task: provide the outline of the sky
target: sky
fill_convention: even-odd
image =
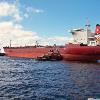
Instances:
[[[100,24],[100,0],[0,0],[0,47],[7,46],[9,46],[11,39],[12,46],[20,46],[31,45],[35,45],[35,44],[37,40],[40,45],[51,45],[55,44],[59,45],[63,45],[72,39],[71,33],[70,33],[67,31],[76,28],[85,28],[87,21],[91,24],[91,28],[94,33],[95,29],[95,25],[97,24]]]

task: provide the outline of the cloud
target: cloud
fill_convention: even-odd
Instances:
[[[12,41],[12,46],[19,46],[32,45],[30,46],[35,45],[35,41],[38,41],[40,45],[51,45],[55,44],[59,45],[63,45],[68,42],[69,38],[68,40],[68,37],[59,36],[51,37],[46,38],[42,37],[39,36],[38,33],[30,31],[31,30],[26,30],[19,24],[14,24],[13,22],[9,21],[8,22],[4,22],[0,23],[0,41],[3,46],[9,46],[9,43],[11,39]]]
[[[29,16],[28,13],[25,13],[24,16],[26,18],[30,17]]]
[[[26,9],[27,13],[42,13],[45,12],[41,9],[39,9],[31,7],[27,7]]]
[[[37,32],[34,32],[30,30],[27,30],[20,24],[17,23],[20,22],[24,18],[28,18],[29,16],[30,15],[34,13],[35,14],[42,13],[45,11],[41,9],[31,8],[33,7],[28,7],[24,10],[22,10],[20,11],[17,5],[16,4],[16,3],[0,2],[0,17],[7,17],[7,16],[11,17],[11,19],[7,21],[6,20],[2,20],[0,23],[0,46],[9,46],[10,39],[12,42],[12,46],[20,46],[31,45],[35,45],[35,42],[38,41],[40,45],[51,45],[55,44],[59,45],[63,45],[69,41],[66,40],[72,40],[67,37],[61,36],[45,37],[40,37]],[[17,4],[19,1],[19,0],[18,1],[16,0]],[[22,12],[23,11],[25,12]]]
[[[23,19],[22,18],[20,15],[20,12],[18,8],[17,8],[15,4],[13,4],[6,2],[1,2],[0,5],[0,17],[5,17],[9,16],[13,18],[15,21],[19,21]]]
[[[20,9],[17,5],[19,2],[19,0],[15,0],[13,3],[6,1],[4,1],[0,2],[0,17],[2,18],[6,17],[10,17],[10,20],[9,21],[3,20],[2,21],[1,23],[0,21],[0,38],[1,46],[5,46],[9,45],[9,41],[12,40],[13,47],[14,46],[22,45],[20,46],[22,46],[26,44],[27,45],[34,45],[35,41],[40,39],[40,38],[37,33],[29,30],[25,30],[23,26],[20,24],[18,24],[16,23],[20,21],[24,18],[22,18],[21,14],[23,14],[25,13],[18,10]],[[30,7],[28,7],[27,10],[25,9],[26,12],[30,12],[29,11],[31,12],[38,13],[42,12],[42,10],[36,9],[34,9]],[[26,16],[24,17],[28,17],[28,13],[27,13],[23,16],[23,17]]]
[[[44,11],[44,10],[31,7],[27,7],[26,10],[26,14],[25,12],[24,17],[28,18],[30,15],[35,14],[43,13]]]
[[[6,46],[10,46],[10,39],[11,41],[12,46],[32,46],[36,45],[36,41],[38,41],[39,45],[45,45],[43,46],[48,45],[53,45],[55,44],[60,45],[64,45],[70,41],[68,40],[72,40],[72,38],[70,38],[62,36],[45,37],[40,37],[37,32],[29,31],[31,30],[26,30],[19,24],[14,24],[14,23],[10,21],[6,22],[8,21],[4,22],[1,22],[0,25],[0,48]]]
[[[65,44],[73,41],[74,40],[70,37],[65,36],[67,37],[64,36],[52,36],[54,37],[50,36],[52,37],[39,37],[39,41],[38,39],[39,44],[44,45],[55,45],[53,44],[61,45],[65,45]]]
[[[34,44],[34,40],[35,41],[39,38],[36,32],[29,31],[24,29],[21,25],[15,24],[13,22],[9,21],[8,22],[4,22],[0,23],[0,39],[3,46],[5,46],[9,45],[9,41],[12,40],[12,44],[13,46],[26,45],[24,44],[30,45]]]

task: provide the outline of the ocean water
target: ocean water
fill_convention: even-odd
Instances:
[[[45,61],[47,62],[40,61],[36,61],[32,59],[16,58],[4,57],[0,57],[0,100],[86,100],[89,98],[100,98],[100,63],[86,63],[76,62],[58,61]]]

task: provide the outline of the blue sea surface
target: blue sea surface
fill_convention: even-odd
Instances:
[[[0,58],[0,100],[86,100],[89,98],[100,98],[100,63],[85,63],[77,62],[59,61],[45,61],[47,62],[40,61],[36,61],[32,59],[19,58],[1,57]]]

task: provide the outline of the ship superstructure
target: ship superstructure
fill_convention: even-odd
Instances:
[[[95,61],[100,60],[100,25],[97,24],[96,26],[96,30],[93,34],[93,31],[92,33],[90,29],[90,25],[87,25],[86,29],[80,29],[80,28],[78,29],[74,29],[70,31],[72,34],[73,38],[73,42],[72,42],[68,44],[66,44],[64,52],[65,52],[64,57],[65,60],[78,61]]]
[[[97,24],[96,26],[96,30],[95,33],[91,32],[90,27],[90,25],[85,25],[87,26],[86,29],[81,29],[83,28],[78,29],[74,29],[70,31],[72,33],[73,39],[73,44],[82,44],[86,45],[90,46],[88,45],[93,46],[100,45],[100,40],[99,42],[100,34],[100,25]]]

